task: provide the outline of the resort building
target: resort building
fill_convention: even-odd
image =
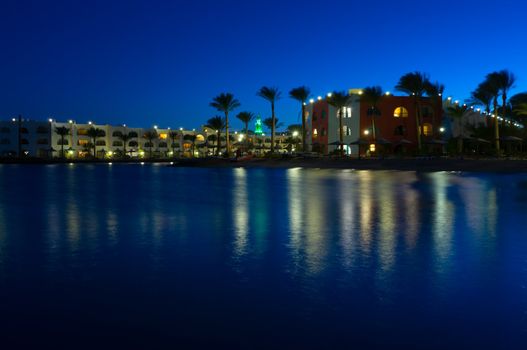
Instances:
[[[416,149],[418,144],[418,132],[420,132],[422,143],[429,148],[442,144],[441,137],[443,117],[441,96],[434,99],[426,97],[421,98],[421,127],[417,131],[415,99],[411,96],[394,96],[386,93],[377,105],[380,115],[374,117],[375,129],[374,131],[372,118],[368,113],[369,105],[363,101],[361,89],[353,89],[348,91],[350,96],[348,105],[342,113],[343,141],[346,154],[353,156],[368,154],[378,151],[394,153],[402,153]],[[306,105],[306,117],[311,129],[308,135],[308,139],[312,146],[312,151],[328,154],[339,148],[339,115],[338,110],[327,103],[330,94],[325,98],[319,97]]]
[[[163,129],[154,126],[150,128],[138,128],[121,125],[95,124],[91,122],[81,123],[71,120],[60,122],[51,119],[46,122],[30,120],[19,118],[14,118],[9,121],[0,121],[0,157],[10,157],[21,156],[42,158],[63,157],[73,159],[91,158],[95,157],[101,159],[126,156],[134,158],[155,158],[204,156],[217,154],[218,141],[216,131],[204,126],[199,130],[186,130],[182,128],[175,130],[169,128]],[[270,135],[250,133],[248,136],[233,130],[230,134],[231,145],[233,152],[244,146],[246,137],[257,153],[263,153],[269,150],[271,145]],[[285,152],[290,148],[286,142],[288,135],[276,132],[275,145],[277,151]],[[224,154],[226,145],[224,132],[221,132],[219,154]]]

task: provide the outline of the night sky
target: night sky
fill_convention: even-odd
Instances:
[[[74,119],[78,122],[92,121],[113,124],[126,123],[131,126],[198,127],[217,113],[208,104],[214,96],[223,91],[233,92],[243,105],[237,111],[248,110],[269,117],[270,105],[255,94],[262,85],[278,86],[284,96],[277,104],[277,117],[287,124],[300,122],[299,104],[288,97],[288,90],[299,85],[309,85],[315,97],[333,90],[379,85],[392,93],[400,75],[420,69],[446,85],[446,94],[463,101],[488,72],[508,68],[519,77],[513,93],[527,90],[526,2],[520,0],[428,1],[413,0],[323,1],[228,0],[160,1],[44,1],[2,0],[0,7],[0,120],[20,114],[30,119]],[[233,126],[238,129],[242,124],[233,118]]]

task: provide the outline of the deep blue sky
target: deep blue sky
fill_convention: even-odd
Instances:
[[[80,122],[91,120],[101,123],[126,123],[132,126],[197,127],[217,113],[207,105],[213,97],[223,91],[232,91],[242,104],[240,110],[249,110],[267,117],[270,113],[270,105],[254,94],[261,85],[275,85],[283,91],[283,98],[277,103],[277,116],[287,124],[300,122],[298,104],[287,97],[291,88],[305,84],[311,88],[315,96],[333,90],[378,85],[391,92],[401,74],[420,69],[445,84],[449,94],[462,101],[489,71],[508,68],[519,77],[514,92],[527,90],[526,3],[519,0],[468,0],[422,1],[418,0],[306,1],[269,0],[119,1],[46,1],[2,0],[0,7],[0,120],[20,114],[33,119],[46,119],[51,116],[60,120],[72,118]],[[233,118],[233,127],[241,127],[240,123]]]

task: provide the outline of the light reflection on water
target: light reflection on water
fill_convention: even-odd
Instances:
[[[205,315],[212,309],[229,309],[226,323],[248,328],[241,310],[251,309],[251,319],[260,319],[261,327],[272,318],[283,320],[284,338],[289,324],[296,323],[299,330],[345,339],[347,333],[327,324],[351,325],[365,334],[405,334],[412,328],[421,330],[424,344],[433,334],[426,329],[444,329],[455,314],[458,332],[477,332],[469,324],[484,321],[508,335],[524,326],[527,307],[527,238],[520,219],[527,209],[527,191],[521,176],[375,171],[354,171],[290,169],[189,169],[115,164],[111,167],[90,165],[27,167],[0,165],[0,281],[4,284],[0,296],[13,298],[15,307],[0,310],[16,316],[18,290],[29,286],[34,279],[48,281],[40,291],[60,311],[63,285],[69,285],[68,293],[81,293],[92,284],[97,286],[95,294],[109,305],[118,304],[122,296],[131,295],[168,309],[170,315],[181,315],[181,329],[191,315]],[[377,325],[380,317],[387,322],[402,318],[401,326],[394,325],[394,333]],[[508,310],[505,314],[487,306],[496,299]],[[160,329],[180,319],[164,318],[157,314]],[[153,313],[134,309],[137,314],[152,321]],[[500,338],[486,339],[498,345]],[[483,309],[490,316],[480,318]],[[116,295],[105,292],[110,286]],[[423,321],[423,312],[431,317]]]

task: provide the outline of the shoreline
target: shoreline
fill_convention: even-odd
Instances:
[[[378,170],[412,171],[425,172],[450,171],[496,173],[527,173],[527,160],[505,159],[460,159],[446,158],[418,159],[406,158],[396,159],[392,158],[380,159],[353,159],[323,158],[259,159],[241,161],[213,158],[196,158],[192,159],[128,160],[130,159],[116,160],[44,160],[40,159],[22,160],[12,159],[0,161],[0,165],[6,164],[31,165],[70,164],[160,164],[177,167],[212,168],[273,168],[277,169],[281,168],[332,169]]]

